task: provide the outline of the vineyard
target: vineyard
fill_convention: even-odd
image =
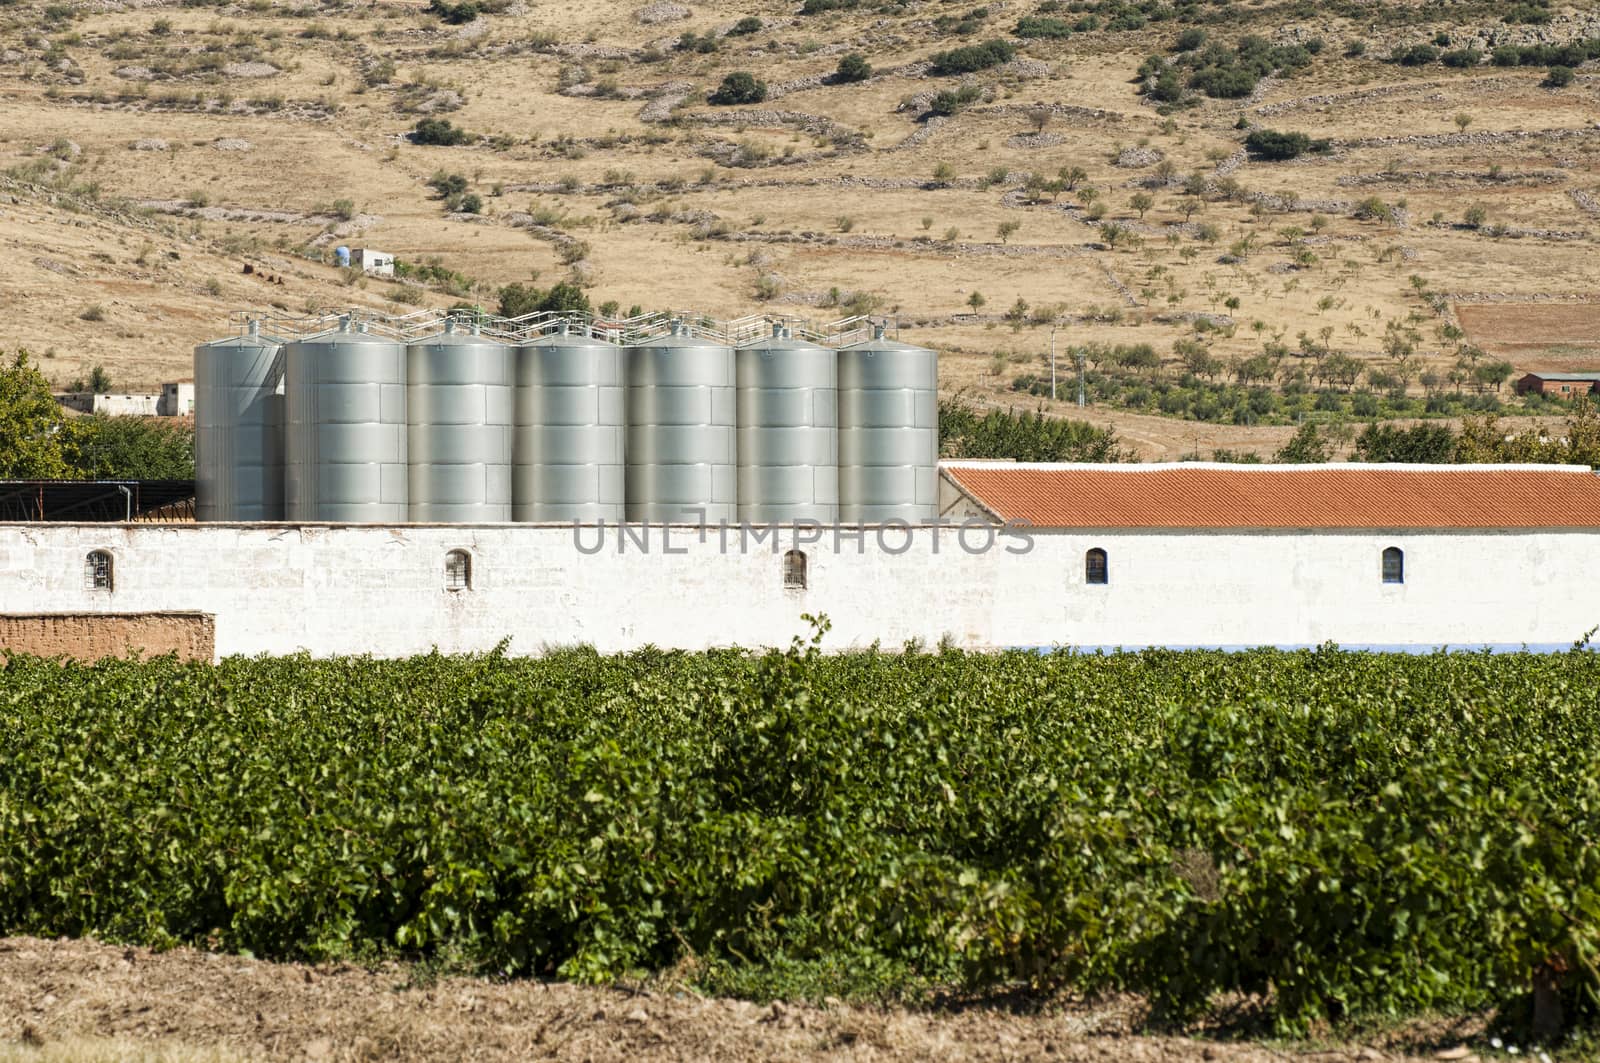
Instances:
[[[1593,654],[1389,656],[1339,651],[1093,655],[921,651],[824,654],[802,643],[781,654],[563,651],[540,659],[435,656],[403,660],[230,659],[214,667],[162,659],[81,666],[13,656],[0,674],[0,932],[202,947],[290,959],[409,957],[460,969],[593,981],[670,968],[708,990],[732,995],[927,1000],[935,993],[1032,987],[1141,991],[1164,1019],[1192,1020],[1226,992],[1252,994],[1280,1032],[1298,1034],[1347,1017],[1490,1008],[1548,1034],[1593,1023],[1600,984],[1600,662]]]

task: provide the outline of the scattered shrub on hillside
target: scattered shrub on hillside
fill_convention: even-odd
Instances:
[[[819,14],[831,11],[848,10],[854,9],[859,6],[861,0],[805,0],[798,14],[805,16]]]
[[[1172,50],[1176,52],[1194,51],[1207,43],[1208,39],[1207,31],[1198,27],[1191,27],[1181,32],[1175,41]]]
[[[1028,16],[1019,20],[1013,32],[1018,38],[1037,39],[1063,39],[1069,37],[1072,32],[1071,26],[1064,20],[1052,17]]]
[[[715,35],[709,32],[703,35],[698,35],[692,31],[687,31],[679,37],[674,46],[675,51],[709,54],[718,51],[720,46],[718,40]]]
[[[1386,222],[1393,222],[1396,216],[1394,207],[1377,196],[1370,196],[1358,203],[1352,212],[1352,216],[1359,220],[1376,220]]]
[[[1575,75],[1573,68],[1566,66],[1557,65],[1549,68],[1541,86],[1549,88],[1559,88],[1568,86],[1573,82]]]
[[[766,99],[767,91],[767,84],[749,72],[738,71],[726,75],[718,89],[707,98],[707,102],[714,105],[734,105],[758,103]]]
[[[1328,462],[1332,454],[1332,444],[1322,434],[1314,423],[1308,422],[1299,428],[1293,437],[1273,457],[1274,463],[1291,464],[1316,464]]]
[[[747,16],[740,19],[728,32],[728,36],[739,36],[750,35],[760,32],[764,27],[764,21],[759,16]]]
[[[447,24],[458,25],[474,21],[480,15],[480,8],[476,0],[460,0],[456,3],[449,0],[431,0],[426,11],[437,16]]]
[[[439,193],[440,197],[446,199],[463,195],[469,187],[467,178],[463,175],[451,173],[441,170],[435,172],[426,184]]]
[[[591,306],[588,297],[579,286],[566,282],[560,282],[548,289],[540,289],[531,285],[515,282],[501,288],[498,293],[498,313],[505,317],[520,317],[537,312],[591,312]]]
[[[1547,24],[1553,20],[1553,13],[1549,5],[1549,0],[1531,0],[1531,2],[1514,3],[1502,15],[1503,21],[1509,24],[1529,24],[1538,25]]]
[[[979,71],[1009,62],[1015,55],[1015,47],[1008,41],[996,39],[979,44],[970,45],[938,53],[931,57],[930,73],[936,76],[946,76]]]
[[[467,143],[477,138],[465,130],[455,126],[447,119],[427,117],[418,121],[408,136],[412,143],[420,145],[455,146]]]
[[[930,103],[930,114],[938,116],[952,116],[983,98],[983,90],[975,84],[966,84],[957,89],[940,91]]]
[[[933,19],[933,28],[936,33],[942,36],[954,35],[959,36],[970,36],[983,30],[990,13],[988,7],[979,7],[958,15],[952,14],[940,14]]]
[[[1427,65],[1437,61],[1440,55],[1440,50],[1435,46],[1428,44],[1414,44],[1416,45],[1398,47],[1391,52],[1390,61],[1400,65],[1413,67]]]
[[[1560,44],[1500,45],[1493,50],[1491,58],[1495,65],[1505,67],[1521,66],[1530,67],[1566,66],[1576,68],[1589,59],[1600,58],[1600,38],[1591,38]]]
[[[469,192],[468,180],[464,175],[440,171],[436,171],[426,184],[437,192],[447,211],[476,214],[482,211],[482,201],[479,195]]]
[[[841,58],[836,69],[835,76],[836,81],[848,83],[864,81],[872,76],[873,67],[861,53],[850,53]]]
[[[1460,69],[1467,68],[1474,68],[1481,64],[1484,57],[1482,52],[1473,46],[1444,52],[1440,57],[1442,64],[1448,67]]]
[[[444,266],[437,258],[421,263],[412,262],[397,258],[394,263],[395,277],[403,279],[412,279],[431,286],[453,296],[463,296],[470,292],[475,285],[474,280],[464,274]]]
[[[1150,55],[1140,67],[1136,79],[1141,83],[1143,92],[1162,103],[1184,103],[1185,89],[1197,91],[1213,98],[1234,99],[1249,95],[1261,78],[1276,73],[1286,77],[1308,66],[1312,60],[1312,51],[1304,45],[1273,45],[1263,37],[1247,34],[1231,48],[1215,42],[1182,51],[1172,59],[1159,55]]]
[[[1265,161],[1281,161],[1295,158],[1307,152],[1327,152],[1331,145],[1328,139],[1313,140],[1302,132],[1281,132],[1263,129],[1251,131],[1245,141],[1246,150],[1252,155]]]

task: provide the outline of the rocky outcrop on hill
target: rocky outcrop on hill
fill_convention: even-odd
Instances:
[[[670,119],[674,109],[690,96],[694,90],[693,84],[686,81],[670,81],[645,90],[651,98],[638,114],[640,121],[647,123],[657,123]]]
[[[658,0],[640,9],[635,16],[638,22],[645,25],[652,25],[688,19],[692,14],[691,9],[683,5],[662,0]]]
[[[1146,146],[1125,148],[1116,157],[1113,161],[1113,165],[1122,168],[1128,168],[1132,169],[1149,167],[1157,164],[1165,158],[1165,154],[1158,149]]]
[[[1491,186],[1500,185],[1552,185],[1565,183],[1570,176],[1558,170],[1505,172],[1454,170],[1428,171],[1413,170],[1347,174],[1336,179],[1336,184],[1347,187],[1361,187],[1420,184],[1435,188]]]
[[[1370,137],[1335,142],[1335,147],[1343,149],[1364,148],[1415,147],[1422,148],[1480,147],[1543,141],[1557,142],[1600,137],[1600,125],[1583,127],[1536,130],[1516,130]]]
[[[861,133],[843,126],[826,117],[802,112],[755,109],[744,109],[685,115],[684,121],[703,126],[780,127],[798,129],[813,136],[830,138],[835,145],[865,149],[865,139]]]

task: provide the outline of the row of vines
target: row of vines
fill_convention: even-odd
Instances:
[[[821,654],[800,643],[784,654],[561,651],[541,659],[430,656],[404,660],[231,659],[214,666],[163,659],[82,666],[18,657],[0,661],[0,930],[310,958],[412,957],[485,971],[592,980],[673,967],[721,993],[923,997],[936,989],[1035,986],[1140,990],[1175,1021],[1201,1015],[1221,991],[1254,994],[1283,1033],[1350,1016],[1500,1006],[1524,1015],[1535,997],[1570,1024],[1592,1021],[1600,981],[1600,662],[1594,654],[1389,656],[1338,651],[1100,655],[932,652]]]

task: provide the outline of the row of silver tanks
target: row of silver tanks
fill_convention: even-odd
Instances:
[[[927,522],[937,515],[937,354],[883,336],[835,349],[795,338],[779,325],[766,337],[731,348],[675,324],[669,333],[624,347],[570,325],[521,344],[504,343],[450,322],[438,333],[406,344],[344,324],[337,330],[282,343],[257,329],[195,348],[197,518],[202,521],[494,523],[498,522],[837,523]]]

